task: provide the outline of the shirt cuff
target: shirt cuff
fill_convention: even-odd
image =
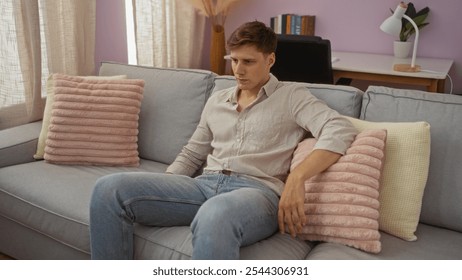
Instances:
[[[197,171],[192,168],[190,168],[184,164],[178,161],[176,161],[167,167],[166,172],[179,175],[193,176],[195,173]]]

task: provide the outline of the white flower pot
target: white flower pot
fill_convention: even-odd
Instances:
[[[394,41],[394,56],[398,58],[405,58],[409,57],[413,44],[413,42],[405,41],[407,42],[398,41]]]

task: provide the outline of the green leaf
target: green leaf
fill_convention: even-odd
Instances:
[[[408,2],[408,7],[405,13],[408,16],[415,22],[419,30],[429,24],[429,23],[424,21],[427,19],[430,9],[426,7],[417,12],[416,11],[415,7],[411,1],[409,4]],[[407,41],[415,32],[413,25],[406,19],[402,17],[402,26],[401,31],[399,37],[401,42],[402,41]],[[390,8],[391,14],[395,12],[391,9]]]
[[[426,14],[428,15],[430,11],[429,7],[426,7],[422,9],[415,15],[416,17],[421,15]]]
[[[419,29],[420,29],[427,25],[429,23],[424,23],[425,19],[426,19],[427,15],[421,15],[421,16],[414,18],[413,21],[415,22]],[[414,28],[410,22],[408,20],[405,25],[404,29],[409,30]]]
[[[408,6],[406,11],[405,14],[411,18],[415,17],[416,15],[416,10],[412,2],[408,3]]]
[[[428,15],[429,14],[424,14],[419,16],[418,16],[414,18],[413,19],[413,20],[418,26],[422,24],[423,24],[426,19]]]

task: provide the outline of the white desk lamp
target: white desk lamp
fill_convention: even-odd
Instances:
[[[411,18],[405,14],[407,7],[407,3],[401,2],[396,9],[391,17],[388,18],[381,24],[380,29],[385,32],[391,35],[399,36],[402,26],[402,18],[404,18],[411,23],[415,30],[415,37],[412,56],[411,65],[407,64],[395,64],[393,68],[395,71],[406,72],[420,72],[421,70],[420,66],[415,64],[417,47],[418,43],[419,33],[419,29],[415,22]]]

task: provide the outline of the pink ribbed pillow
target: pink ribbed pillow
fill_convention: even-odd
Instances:
[[[93,80],[60,74],[54,74],[54,100],[46,142],[44,158],[47,162],[59,164],[87,165],[126,166],[139,166],[138,145],[138,123],[141,101],[143,97],[144,81],[139,79]]]
[[[381,252],[381,246],[378,220],[379,216],[379,190],[381,173],[384,159],[384,152],[387,133],[386,130],[367,130],[358,134],[351,146],[341,158],[324,172],[306,181],[305,186],[305,212],[307,219],[307,223],[299,237],[306,240],[317,241],[323,241],[344,244],[367,252],[376,253]],[[317,140],[310,138],[301,142],[295,151],[291,166],[292,171],[312,150]]]

